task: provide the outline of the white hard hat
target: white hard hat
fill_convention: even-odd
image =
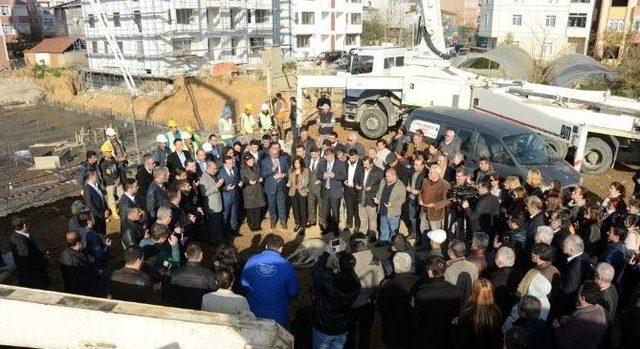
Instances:
[[[427,235],[429,239],[436,243],[442,243],[446,240],[447,236],[445,231],[440,229],[436,229],[428,232]]]
[[[116,136],[116,132],[113,128],[109,127],[108,127],[105,132],[107,136]]]
[[[323,104],[321,107],[322,109],[326,111],[330,110],[330,106],[327,104]]]
[[[213,150],[213,146],[208,142],[206,142],[202,145],[202,149],[207,153],[211,152]]]
[[[261,106],[261,110],[266,111],[270,110],[269,109],[269,104],[265,103],[264,102]]]
[[[181,138],[184,139],[191,139],[192,137],[191,133],[190,133],[186,131],[181,131]]]
[[[156,142],[165,143],[169,142],[168,141],[167,137],[163,134],[158,134],[156,138]]]

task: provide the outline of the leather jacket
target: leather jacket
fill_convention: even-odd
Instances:
[[[178,286],[200,289],[204,289],[212,291],[216,290],[218,288],[215,282],[214,273],[211,271],[201,266],[200,263],[188,261],[185,265],[172,272],[171,277],[171,284]]]

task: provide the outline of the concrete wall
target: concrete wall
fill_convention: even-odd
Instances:
[[[40,64],[42,60],[48,67],[85,67],[88,65],[87,60],[87,55],[85,51],[73,51],[71,52],[66,52],[62,54],[36,53],[30,52],[25,52],[24,55],[27,64],[32,65]]]

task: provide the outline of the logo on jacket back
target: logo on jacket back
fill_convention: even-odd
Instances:
[[[257,272],[261,275],[265,277],[271,277],[275,275],[277,271],[277,270],[274,264],[270,263],[261,263],[257,265]]]

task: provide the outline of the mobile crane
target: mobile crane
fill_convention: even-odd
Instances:
[[[573,167],[585,173],[603,173],[613,164],[621,147],[638,147],[640,136],[640,103],[635,100],[612,96],[606,91],[586,91],[515,81],[491,80],[451,66],[449,60],[454,54],[446,49],[444,41],[439,0],[419,0],[421,15],[418,27],[418,41],[415,47],[406,49],[397,47],[362,47],[350,51],[347,72],[329,75],[298,76],[298,98],[302,98],[304,88],[327,88],[342,89],[344,93],[342,121],[356,126],[365,137],[372,139],[379,138],[411,111],[419,107],[444,106],[482,111],[527,126],[541,135],[553,150],[562,158],[573,152]]]

